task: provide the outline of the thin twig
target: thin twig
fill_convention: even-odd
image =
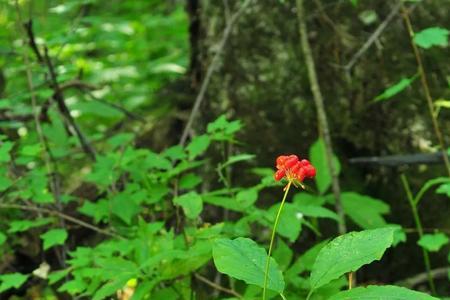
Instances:
[[[424,273],[417,274],[413,276],[397,282],[396,285],[404,286],[405,287],[409,288],[413,288],[418,285],[427,281],[428,279],[428,272],[422,272]],[[443,268],[438,268],[430,270],[430,273],[433,278],[445,278],[450,271],[450,267],[441,267]]]
[[[70,128],[72,128],[75,132],[75,134],[79,140],[82,147],[85,152],[94,160],[96,159],[96,153],[89,141],[84,135],[72,116],[68,108],[65,103],[64,98],[63,92],[60,87],[57,79],[57,75],[54,67],[48,53],[48,48],[44,46],[44,58],[50,75],[51,83],[51,87],[54,92],[53,96],[58,106],[58,108],[63,118],[66,122]]]
[[[206,75],[201,85],[200,90],[196,98],[188,120],[184,129],[181,136],[179,144],[184,145],[187,139],[192,126],[194,121],[197,116],[200,107],[204,99],[205,94],[208,86],[210,82],[212,75],[216,69],[221,55],[224,49],[229,37],[233,27],[239,17],[243,12],[248,5],[253,1],[251,0],[246,0],[240,7],[231,17],[228,22],[224,30],[222,38],[219,43],[217,50],[207,70]]]
[[[398,13],[400,9],[400,0],[393,8],[389,15],[387,17],[378,27],[371,35],[368,39],[363,45],[353,56],[347,64],[343,67],[345,71],[349,71],[356,63],[360,58],[370,47],[379,37],[381,35],[388,25],[394,18]]]
[[[303,51],[312,93],[317,111],[319,126],[319,130],[324,141],[326,152],[326,159],[329,171],[332,177],[332,188],[335,199],[335,208],[340,220],[338,227],[339,234],[344,234],[346,231],[345,216],[340,197],[340,186],[337,171],[333,162],[333,151],[326,113],[324,107],[324,100],[320,88],[316,72],[315,65],[307,35],[307,28],[304,9],[303,0],[297,0],[297,9],[299,25],[299,31],[301,39],[301,44]]]
[[[417,206],[414,200],[414,197],[411,191],[409,183],[406,176],[403,174],[401,174],[401,180],[411,209],[416,227],[418,232],[419,238],[421,238],[424,234],[423,228],[419,214],[417,208]],[[431,267],[429,255],[426,249],[422,248],[424,263],[426,269],[427,277],[432,293],[436,294],[435,284],[431,272]]]
[[[91,224],[71,216],[58,211],[51,210],[46,208],[42,208],[33,206],[29,206],[16,204],[4,204],[0,203],[0,208],[13,209],[17,209],[27,211],[33,211],[45,214],[52,215],[62,218],[70,222],[92,230],[101,234],[113,237],[120,239],[126,239],[118,234],[102,229]]]
[[[235,298],[243,299],[243,296],[237,292],[231,289],[226,288],[215,283],[206,278],[201,275],[197,273],[194,274],[195,278],[204,283],[217,290],[231,295],[237,297]]]
[[[409,15],[403,4],[403,1],[399,1],[401,8],[403,19],[404,19],[409,36],[410,42],[416,59],[418,70],[421,80],[422,86],[426,99],[428,106],[429,111],[432,121],[434,130],[440,146],[442,152],[442,156],[444,160],[448,175],[450,176],[450,162],[448,157],[446,153],[446,148],[442,133],[436,117],[434,113],[434,109],[433,100],[429,88],[424,67],[422,61],[420,53],[418,48],[414,41],[414,31],[410,20]]]

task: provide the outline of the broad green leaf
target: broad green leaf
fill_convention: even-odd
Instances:
[[[349,300],[347,299],[356,300],[437,300],[439,299],[423,293],[396,286],[387,285],[385,286],[375,286],[359,287],[349,290],[343,291],[329,298],[328,300]]]
[[[292,277],[292,276],[300,274],[305,271],[310,271],[312,268],[316,259],[318,254],[323,247],[325,247],[328,242],[328,239],[317,244],[310,248],[297,259],[287,271],[285,275],[287,276],[285,277]]]
[[[293,199],[293,203],[299,205],[309,205],[320,206],[324,205],[326,201],[326,197],[307,193],[304,191],[302,191],[294,195]]]
[[[317,171],[315,179],[320,194],[324,194],[331,184],[332,178],[328,166],[326,156],[325,145],[322,139],[320,138],[312,145],[309,152],[312,165],[314,165]],[[333,154],[333,162],[336,173],[339,174],[340,172],[340,164],[336,156]]]
[[[29,275],[25,275],[20,273],[10,273],[8,274],[4,274],[0,275],[0,293],[1,293],[11,288],[20,288],[26,281]]]
[[[328,218],[333,219],[339,222],[339,218],[337,214],[334,212],[326,208],[320,206],[312,205],[302,205],[296,204],[296,206],[300,213],[301,213],[306,216],[311,217],[324,218]]]
[[[418,242],[418,245],[430,252],[436,252],[438,251],[445,245],[449,242],[449,238],[443,233],[437,233],[433,234],[426,234],[421,237]]]
[[[383,214],[389,213],[390,209],[388,205],[382,201],[368,196],[356,193],[350,192],[346,192],[341,194],[341,199],[344,210],[347,215],[357,224],[364,229],[369,229],[381,227],[387,225],[382,215]]]
[[[377,96],[374,100],[374,102],[376,102],[389,99],[401,92],[405,89],[412,84],[417,77],[417,75],[414,76],[409,78],[403,78],[395,84],[386,89],[383,93]]]
[[[215,265],[219,272],[226,274],[234,278],[245,281],[247,283],[263,287],[264,283],[264,276],[267,257],[266,251],[252,240],[247,238],[240,238],[234,240],[226,239],[219,239],[215,241],[213,248],[213,257]],[[279,293],[283,292],[285,284],[282,274],[275,260],[270,257],[270,262],[267,288]]]
[[[202,182],[202,179],[198,176],[192,173],[185,174],[187,175],[182,176],[179,182],[179,188],[182,189],[191,189],[195,187]]]
[[[209,146],[211,141],[208,135],[201,135],[193,138],[189,145],[186,148],[189,154],[189,157],[191,160],[202,154],[206,151]]]
[[[356,7],[358,4],[358,0],[351,0],[349,1],[353,4],[352,5]]]
[[[282,212],[281,212],[277,228],[277,233],[289,239],[290,242],[294,242],[298,237],[300,233],[302,228],[301,223],[303,216],[295,205],[291,203],[285,203]],[[275,221],[276,215],[281,204],[279,203],[272,206],[267,213],[269,214],[269,218],[272,224],[271,227]]]
[[[127,282],[131,277],[132,279],[132,275],[126,274],[124,275],[118,274],[117,278],[116,278],[109,282],[105,284],[99,289],[97,290],[92,299],[95,300],[101,300],[113,294],[118,290],[124,287]]]
[[[393,239],[394,228],[378,228],[380,229],[367,230],[359,232],[351,232],[338,237],[329,242],[325,247],[321,249],[313,266],[310,278],[311,285],[311,289],[314,290],[345,274],[345,273],[358,270],[363,265],[371,263],[372,261],[381,259],[386,249],[392,245]]]
[[[74,294],[81,293],[87,288],[87,284],[80,278],[74,278],[76,279],[72,280],[66,282],[58,288],[58,291],[61,292],[68,292],[68,293],[73,295]]]
[[[44,250],[46,250],[54,246],[64,244],[68,236],[67,230],[63,229],[52,229],[41,235],[41,239],[43,240],[43,246]]]
[[[414,39],[414,43],[421,47],[426,49],[430,48],[434,46],[439,46],[446,47],[448,44],[448,40],[449,30],[439,27],[431,27],[423,30],[419,32],[415,33]]]
[[[175,204],[180,205],[183,209],[184,212],[188,218],[193,219],[197,218],[200,213],[202,212],[203,208],[203,204],[202,197],[195,192],[190,192],[188,193],[177,197],[173,200]]]
[[[276,247],[273,253],[272,257],[276,260],[279,265],[280,269],[284,271],[288,268],[292,260],[293,256],[293,250],[282,240],[284,239],[279,238],[276,243]]]
[[[30,229],[30,228],[39,227],[50,223],[54,220],[51,218],[39,218],[41,219],[33,220],[21,220],[13,221],[10,223],[10,227],[8,231],[9,233],[13,233],[26,231]]]
[[[249,188],[241,191],[236,194],[236,200],[241,206],[245,208],[250,206],[254,204],[258,198],[258,191],[254,188]]]

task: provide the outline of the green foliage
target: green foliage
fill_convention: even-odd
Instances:
[[[234,278],[242,280],[248,283],[263,287],[264,279],[264,273],[267,256],[267,252],[250,239],[244,238],[238,238],[233,240],[227,239],[218,239],[214,244],[213,253],[214,262],[219,272],[226,274]],[[278,268],[278,265],[274,259],[270,258],[271,261],[268,276],[268,283],[267,288],[279,293],[283,292],[285,285],[282,273]]]
[[[198,216],[201,212],[203,208],[203,202],[201,196],[199,195],[195,192],[189,192],[189,193],[182,195],[181,196],[174,199],[174,203],[180,205],[183,209],[184,212],[188,218],[193,219],[197,218]]]
[[[322,139],[318,139],[311,147],[309,152],[311,163],[319,170],[317,173],[315,179],[318,189],[321,194],[325,193],[331,185],[332,178],[330,174],[326,157],[325,145]],[[335,170],[338,175],[340,172],[340,165],[339,161],[336,156],[333,156],[333,161]]]
[[[414,43],[423,48],[427,49],[436,46],[446,47],[448,44],[448,40],[449,30],[439,27],[431,27],[422,30],[422,31],[416,33],[414,37]]]
[[[4,274],[0,275],[0,293],[12,288],[16,288],[16,289],[20,287],[25,283],[29,276],[19,273],[12,273],[10,274]]]
[[[433,297],[429,295],[404,288],[395,286],[374,286],[360,287],[352,289],[347,291],[343,291],[329,298],[329,300],[342,300],[346,299],[363,300],[377,299],[390,300],[437,300],[438,298]]]
[[[384,92],[379,95],[375,97],[374,101],[377,102],[390,99],[404,90],[412,84],[418,76],[416,75],[413,76],[409,78],[403,78],[395,84],[386,89]]]
[[[449,238],[443,233],[436,233],[434,234],[426,234],[421,237],[418,242],[418,245],[430,252],[436,252],[440,250],[444,245],[448,244],[449,240]]]
[[[43,240],[43,249],[46,250],[54,246],[64,244],[68,236],[67,230],[63,229],[52,229],[41,235],[41,239]]]
[[[389,213],[390,209],[389,206],[382,201],[371,197],[352,192],[346,192],[341,194],[341,199],[343,207],[347,215],[359,226],[364,229],[369,229],[381,227],[387,225],[382,215]]]
[[[386,249],[392,245],[394,228],[381,228],[358,232],[354,232],[343,235],[331,241],[323,248],[320,251],[313,266],[310,279],[311,283],[311,289],[314,290],[347,273],[358,270],[362,266],[371,263],[372,261],[381,259]]]

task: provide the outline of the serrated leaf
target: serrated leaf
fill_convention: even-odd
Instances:
[[[317,171],[315,179],[320,194],[324,194],[331,184],[332,178],[328,166],[326,156],[325,145],[322,139],[318,139],[311,147],[309,152],[312,165],[314,165]],[[336,156],[333,154],[333,163],[337,174],[341,173],[340,172],[340,164]]]
[[[371,229],[386,226],[386,222],[382,216],[382,214],[389,213],[390,209],[389,205],[378,199],[356,193],[350,192],[346,192],[341,194],[342,205],[346,214],[357,224],[364,229]]]
[[[440,250],[441,248],[449,242],[449,238],[443,233],[437,233],[435,234],[425,234],[419,239],[418,244],[420,246],[428,251],[432,252],[436,252]]]
[[[198,156],[202,154],[206,151],[209,146],[211,141],[208,135],[201,135],[193,138],[193,139],[190,143],[186,148],[189,154],[189,159],[193,159]]]
[[[0,293],[12,288],[20,288],[26,281],[29,275],[25,275],[20,273],[12,273],[8,274],[4,274],[0,275]]]
[[[374,102],[376,102],[389,99],[401,92],[405,89],[412,84],[417,77],[417,75],[414,76],[409,78],[403,78],[395,84],[386,89],[384,92],[377,96],[374,100]]]
[[[363,265],[371,263],[372,261],[381,259],[386,249],[392,245],[393,239],[394,228],[378,228],[380,229],[367,230],[359,232],[351,232],[338,237],[329,242],[325,247],[321,249],[313,266],[310,278],[311,285],[311,289],[314,290],[338,278],[348,272],[355,271],[359,269]]]
[[[233,240],[227,239],[219,239],[215,241],[213,248],[213,255],[214,263],[219,272],[226,274],[234,278],[245,281],[247,283],[263,287],[264,283],[264,278],[267,255],[265,249],[260,247],[251,239],[241,237]],[[282,274],[278,267],[278,265],[274,259],[270,257],[270,262],[267,288],[279,293],[283,292],[285,284]]]
[[[349,299],[356,300],[438,300],[438,298],[433,297],[429,295],[401,287],[395,286],[388,285],[384,286],[375,286],[359,287],[349,290],[341,292],[332,296],[327,300],[345,300]]]
[[[448,44],[448,40],[449,30],[439,27],[431,27],[423,30],[419,32],[414,35],[414,43],[419,46],[426,49],[430,48],[434,46],[439,46],[446,47]]]
[[[200,213],[202,212],[203,208],[203,204],[202,197],[195,192],[190,192],[186,194],[185,194],[174,199],[174,203],[181,206],[182,207],[184,212],[188,218],[193,219],[197,218]]]
[[[86,200],[84,201],[83,206],[78,209],[79,212],[85,215],[93,218],[95,223],[98,223],[109,218],[109,213],[110,205],[108,201],[104,199],[102,199],[95,202],[93,202]]]
[[[67,230],[63,229],[51,229],[45,233],[40,236],[43,241],[43,246],[44,250],[46,250],[54,246],[64,244],[68,236]]]

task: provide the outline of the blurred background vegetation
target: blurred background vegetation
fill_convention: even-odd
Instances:
[[[114,164],[105,153],[133,144],[136,149],[149,149],[157,153],[179,143],[205,79],[209,80],[197,114],[187,132],[188,140],[205,132],[208,124],[224,114],[229,120],[240,120],[243,126],[236,136],[237,143],[222,142],[206,151],[207,162],[201,168],[202,190],[210,190],[219,185],[215,167],[225,157],[250,152],[257,158],[228,170],[229,184],[243,186],[255,184],[258,177],[249,173],[250,168],[272,167],[276,155],[295,152],[306,158],[311,146],[320,135],[315,106],[300,39],[296,3],[287,0],[265,1],[147,0],[143,1],[99,0],[5,0],[0,2],[0,151],[14,153],[0,168],[2,203],[14,198],[30,199],[23,191],[31,193],[41,208],[52,199],[52,174],[57,172],[62,206],[53,205],[61,211],[90,222],[88,217],[77,211],[86,200],[97,201],[112,191],[101,188],[101,179],[109,176]],[[406,173],[415,192],[429,179],[448,175],[443,162],[439,158],[435,164],[407,163],[402,155],[435,153],[440,150],[418,74],[416,58],[397,1],[368,0],[312,0],[305,3],[308,32],[335,152],[341,164],[340,182],[342,191],[354,191],[384,200],[392,209],[386,217],[387,223],[403,224],[408,240],[388,254],[384,261],[370,266],[357,276],[360,281],[393,282],[423,272],[422,252],[416,245],[414,221],[399,176]],[[446,28],[450,28],[450,1],[446,0],[407,1],[412,25],[417,32],[427,28],[442,28],[445,42],[433,42],[429,49],[421,48],[421,54],[435,108],[435,114],[447,146],[450,142],[450,67]],[[53,269],[59,269],[59,260],[42,250],[38,235],[24,233],[1,245],[0,273],[31,273],[47,260]],[[433,194],[421,204],[421,217],[427,232],[450,232],[450,203],[445,195]],[[34,280],[15,290],[9,290],[0,299],[39,299],[41,282]],[[66,244],[69,251],[78,245],[93,246],[102,238],[82,230],[74,230]],[[394,164],[350,163],[352,157],[401,155]],[[448,246],[431,257],[432,267],[448,266]],[[261,207],[274,203],[279,197],[279,190],[268,190],[260,203]],[[290,247],[299,251],[314,243],[315,237],[311,233]],[[7,220],[28,216],[0,209],[0,218]],[[211,208],[204,218],[211,223],[220,222],[222,217]],[[450,293],[447,278],[441,276],[441,293]],[[322,226],[324,236],[336,234],[336,226]],[[127,184],[127,174],[117,177],[119,191]],[[348,221],[348,230],[358,229],[357,225]],[[6,233],[9,225],[5,221],[0,231]],[[17,183],[19,191],[11,192],[10,186]],[[105,172],[91,173],[100,165]],[[118,160],[128,158],[125,149]]]

